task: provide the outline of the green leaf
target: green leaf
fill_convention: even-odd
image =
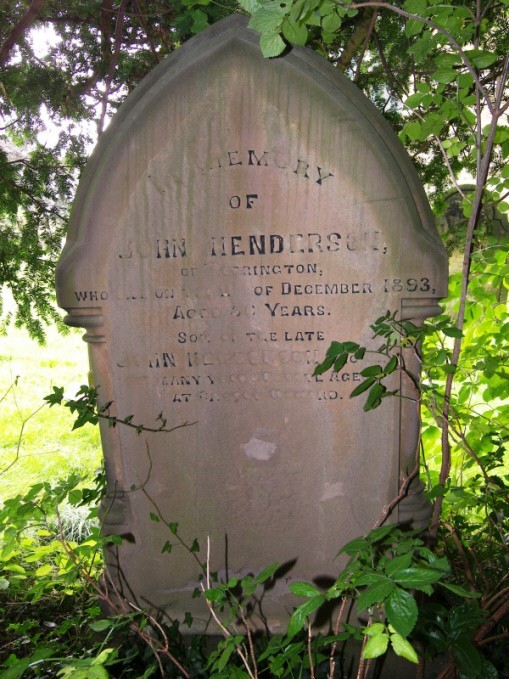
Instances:
[[[395,557],[387,562],[384,569],[386,575],[390,577],[396,573],[409,567],[412,560],[412,555],[411,551],[406,553]]]
[[[453,326],[447,326],[442,329],[442,332],[447,336],[454,338],[459,338],[463,336],[463,335],[462,331],[458,328]]]
[[[338,31],[341,25],[341,19],[337,13],[338,12],[332,12],[322,18],[322,27],[324,31],[330,33],[334,33]]]
[[[271,578],[281,565],[279,563],[275,563],[263,569],[255,578],[255,582],[258,584],[262,584]]]
[[[308,31],[305,25],[302,25],[291,21],[286,17],[282,25],[282,31],[285,38],[289,43],[303,46],[307,43],[308,37]]]
[[[89,626],[93,631],[97,632],[101,632],[112,627],[114,622],[110,619],[102,619],[97,621],[96,621],[89,624]]]
[[[281,29],[281,25],[285,15],[285,11],[274,3],[270,7],[266,6],[256,11],[251,18],[248,24],[248,27],[264,35],[269,35],[278,34]]]
[[[36,569],[35,574],[36,577],[42,577],[47,575],[52,572],[53,568],[54,567],[50,564],[44,564],[42,565]]]
[[[394,633],[396,634],[391,634],[390,640],[393,649],[396,654],[415,664],[419,664],[419,658],[416,652],[410,643],[404,638],[400,634]]]
[[[167,541],[166,541],[162,548],[161,553],[171,553],[172,549],[173,546],[171,542]]]
[[[384,578],[381,575],[382,579],[378,583],[368,586],[361,594],[358,600],[358,606],[359,610],[363,610],[375,604],[378,604],[384,602],[388,596],[392,593],[396,586],[394,582],[388,578]]]
[[[408,592],[399,587],[396,587],[385,602],[385,611],[389,622],[400,635],[407,637],[415,626],[418,615],[418,608],[414,597]]]
[[[194,553],[199,552],[200,550],[200,548],[198,540],[195,538],[190,548],[190,551]]]
[[[406,0],[404,4],[404,9],[409,13],[421,16],[425,13],[428,5],[427,0]]]
[[[405,33],[406,37],[411,37],[420,33],[425,25],[422,22],[415,19],[409,19],[405,26]]]
[[[254,14],[259,8],[259,4],[258,0],[239,0],[238,4],[242,9],[250,15]]]
[[[457,71],[453,69],[444,68],[440,68],[435,71],[432,75],[432,79],[439,83],[447,84],[455,80],[457,76]]]
[[[309,598],[318,595],[320,595],[320,591],[313,585],[309,583],[305,582],[296,582],[289,585],[289,588],[292,593],[298,596]]]
[[[374,409],[380,405],[382,396],[386,393],[386,387],[382,384],[376,382],[370,390],[368,397],[364,406],[364,411],[368,411]]]
[[[385,632],[381,634],[376,634],[370,637],[364,648],[363,655],[364,659],[376,658],[381,656],[386,653],[388,646],[389,639],[389,635]]]
[[[193,20],[191,27],[191,31],[196,34],[204,30],[209,25],[208,21],[208,17],[206,13],[199,9],[194,9],[191,13]],[[202,2],[201,4],[206,4]]]
[[[347,353],[343,353],[338,357],[334,363],[334,371],[336,372],[340,372],[345,365],[348,359],[348,355]]]
[[[473,64],[477,69],[481,70],[487,68],[492,65],[496,62],[498,58],[497,54],[491,52],[480,50],[472,49],[474,50],[466,50],[465,53],[467,57]]]
[[[395,354],[390,360],[389,362],[384,369],[384,373],[387,375],[390,374],[395,371],[398,365],[398,358]]]
[[[440,585],[445,588],[449,590],[459,596],[466,598],[478,598],[482,595],[478,592],[474,592],[464,589],[464,588],[454,584],[445,582],[441,582]]]
[[[287,637],[291,639],[296,634],[303,628],[309,615],[314,612],[324,603],[326,599],[325,595],[320,595],[310,599],[296,609],[293,613],[291,617],[287,632]]]
[[[379,365],[372,365],[374,366],[369,366],[361,371],[360,374],[364,377],[378,376],[379,375],[383,372],[382,367]]]
[[[432,584],[441,579],[444,575],[444,571],[439,569],[419,567],[410,567],[394,575],[393,578],[395,582],[409,589],[420,589],[424,586]]]
[[[160,518],[159,517],[156,513],[150,512],[150,520],[157,523],[160,522]]]
[[[353,390],[350,395],[350,398],[355,397],[359,395],[369,389],[376,381],[375,377],[371,377],[364,381]]]

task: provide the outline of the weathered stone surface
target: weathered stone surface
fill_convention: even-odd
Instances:
[[[86,327],[93,374],[103,402],[113,401],[113,413],[153,428],[161,411],[171,425],[195,423],[169,434],[141,434],[122,426],[102,430],[109,489],[103,505],[105,531],[132,535],[109,559],[109,573],[128,597],[178,617],[191,610],[198,630],[208,618],[204,604],[191,598],[199,567],[180,546],[161,554],[164,543],[174,537],[149,514],[160,512],[190,544],[198,537],[203,562],[208,536],[211,544],[210,567],[223,577],[257,571],[275,561],[292,565],[262,600],[262,613],[274,631],[284,626],[294,600],[287,594],[288,579],[334,579],[338,566],[334,556],[344,542],[369,530],[385,505],[398,494],[399,479],[413,467],[418,425],[417,407],[409,401],[391,398],[375,411],[364,414],[362,399],[348,399],[359,380],[359,366],[352,362],[340,375],[311,376],[332,340],[370,341],[369,323],[388,309],[415,321],[438,312],[437,300],[446,294],[446,256],[437,237],[427,202],[414,170],[397,139],[371,104],[331,66],[307,49],[293,49],[283,58],[264,61],[243,17],[231,17],[193,39],[147,77],[119,111],[90,162],[79,189],[67,243],[58,270],[58,298],[70,324]],[[412,499],[400,510],[405,521],[427,514],[416,487]],[[393,383],[410,396],[408,383]]]

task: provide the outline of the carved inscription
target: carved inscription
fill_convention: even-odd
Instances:
[[[148,353],[118,357],[117,368],[122,371],[137,370],[139,374],[154,381],[164,402],[189,404],[292,399],[341,402],[362,378],[354,361],[338,375],[313,376],[314,366],[322,359],[330,341],[338,338],[329,331],[330,326],[341,328],[341,319],[366,300],[386,298],[389,306],[391,296],[436,294],[431,277],[405,275],[390,269],[391,252],[379,227],[369,224],[353,227],[339,214],[336,223],[306,224],[306,228],[278,227],[262,213],[266,197],[252,173],[286,172],[293,182],[303,182],[321,193],[339,179],[321,164],[300,158],[284,159],[275,153],[252,149],[229,149],[200,164],[202,174],[223,172],[227,187],[230,181],[236,190],[228,192],[221,208],[225,224],[223,234],[216,218],[207,235],[199,238],[172,223],[167,229],[155,224],[146,230],[146,240],[128,239],[119,246],[115,257],[125,273],[148,264],[141,287],[120,293],[116,290],[75,290],[77,303],[108,303],[151,304],[152,313],[164,320],[164,329]],[[234,173],[243,172],[240,191],[238,178],[233,185]],[[147,273],[156,262],[158,278]],[[368,257],[372,266],[361,266]]]

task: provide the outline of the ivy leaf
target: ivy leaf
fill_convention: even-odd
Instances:
[[[415,626],[418,614],[418,609],[414,596],[400,587],[396,587],[385,602],[385,611],[389,622],[400,635],[407,637]]]

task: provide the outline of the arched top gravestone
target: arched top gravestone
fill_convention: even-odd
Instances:
[[[414,466],[418,427],[418,408],[411,400],[388,397],[376,411],[363,413],[363,401],[348,396],[361,379],[359,365],[351,362],[339,375],[312,376],[333,339],[371,343],[369,324],[388,309],[415,321],[440,312],[436,301],[446,295],[447,265],[421,185],[397,138],[370,102],[330,65],[309,50],[296,47],[279,59],[265,60],[244,18],[234,15],[192,39],[152,72],[126,101],[101,140],[81,181],[57,278],[58,303],[68,311],[67,323],[87,328],[92,372],[101,397],[118,417],[156,428],[161,411],[171,425],[195,423],[168,434],[142,434],[121,425],[101,430],[109,489],[103,504],[104,530],[130,536],[109,555],[108,570],[118,589],[139,603],[178,617],[191,611],[196,631],[205,627],[205,604],[191,597],[198,578],[196,563],[182,548],[161,552],[171,533],[149,516],[157,511],[190,543],[211,544],[210,567],[222,577],[255,572],[274,562],[289,564],[285,577],[262,596],[261,613],[272,630],[283,629],[294,601],[287,591],[288,579],[334,579],[339,569],[334,557],[343,543],[369,530],[385,505],[397,495],[400,481]],[[400,519],[422,521],[427,511],[417,485],[400,509]],[[395,375],[392,386],[411,396],[410,387]]]

